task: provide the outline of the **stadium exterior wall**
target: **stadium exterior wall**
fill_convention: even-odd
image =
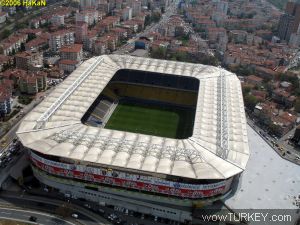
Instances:
[[[175,208],[175,205],[165,206],[162,205],[162,202],[157,201],[149,202],[141,200],[134,200],[130,194],[125,192],[127,195],[120,195],[117,193],[113,193],[113,190],[109,191],[104,189],[97,191],[90,190],[78,184],[74,185],[64,183],[62,178],[60,182],[58,180],[45,175],[34,169],[34,176],[42,183],[50,187],[57,189],[64,194],[68,194],[75,199],[82,198],[92,202],[97,203],[102,206],[105,201],[105,205],[111,205],[125,208],[139,213],[148,214],[177,221],[183,222],[192,220],[192,208],[186,207],[179,208]]]
[[[52,174],[54,170],[53,164],[57,166],[63,163],[45,159],[29,150],[28,152],[30,157],[33,171],[36,178],[42,183],[56,189],[65,194],[69,194],[74,198],[82,198],[99,204],[104,202],[109,205],[111,205],[128,208],[128,209],[142,213],[149,214],[182,222],[192,220],[192,212],[194,208],[200,207],[211,204],[215,201],[225,196],[230,193],[233,177],[226,182],[222,195],[212,196],[210,198],[200,199],[190,199],[159,196],[155,195],[155,193],[143,193],[136,191],[132,191],[127,188],[123,188],[102,186],[91,181],[87,182],[86,180],[82,182],[78,179],[74,180],[69,178],[65,179],[63,175],[57,176],[57,174]]]

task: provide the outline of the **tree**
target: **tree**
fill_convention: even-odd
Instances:
[[[185,62],[188,61],[188,54],[185,52],[175,52],[173,55],[173,59],[178,60],[176,61],[181,61]]]
[[[264,83],[263,86],[264,86],[266,91],[268,92],[268,96],[272,96],[273,90],[273,89],[272,85],[268,83]]]
[[[150,55],[151,53],[151,57],[153,58],[160,59],[165,59],[166,57],[166,48],[162,47],[157,47],[159,48],[152,49]]]
[[[219,64],[219,63],[218,59],[214,56],[204,56],[206,57],[201,57],[199,63],[207,65],[218,66]]]
[[[258,102],[257,98],[254,96],[250,94],[247,94],[244,98],[245,105],[249,110],[253,111],[255,107]]]
[[[17,23],[15,26],[16,31],[17,30],[22,29],[27,27],[28,26],[24,23]]]
[[[252,89],[248,86],[243,86],[242,88],[243,96],[245,96],[249,94],[251,90]]]
[[[151,24],[151,16],[149,15],[148,14],[145,18],[144,27],[145,27]]]
[[[189,34],[185,34],[187,35],[183,35],[181,38],[182,44],[183,46],[187,46],[190,38],[189,39]]]
[[[247,76],[252,74],[256,72],[255,71],[252,67],[248,66],[241,65],[239,66],[238,66],[235,72],[239,75],[242,76]]]
[[[22,43],[21,44],[20,50],[23,51],[25,51],[26,50],[25,45],[26,44]]]
[[[300,98],[298,97],[295,103],[294,107],[296,112],[300,113]]]
[[[10,30],[6,29],[1,33],[2,40],[3,39],[4,39],[8,37],[12,32]]]
[[[270,132],[279,136],[281,135],[281,130],[280,126],[273,123],[272,122],[269,126]]]
[[[36,34],[32,33],[30,33],[29,35],[28,33],[28,38],[27,42],[28,42],[36,38]]]
[[[160,20],[161,16],[162,15],[158,12],[154,12],[152,15],[151,20],[156,23],[157,22]]]

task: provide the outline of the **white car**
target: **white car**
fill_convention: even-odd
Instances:
[[[76,219],[78,218],[78,214],[73,213],[71,216]]]

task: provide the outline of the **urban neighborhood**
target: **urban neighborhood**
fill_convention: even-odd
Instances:
[[[72,217],[74,224],[218,224],[204,222],[200,217],[201,206],[219,204],[220,199],[226,199],[236,188],[240,196],[245,189],[249,191],[248,197],[254,195],[251,178],[263,172],[254,170],[247,173],[247,166],[255,168],[258,155],[286,167],[284,171],[273,172],[268,185],[276,184],[279,173],[289,181],[293,180],[290,192],[277,207],[283,209],[289,200],[293,206],[299,209],[300,203],[299,175],[290,171],[299,171],[300,159],[300,1],[247,0],[48,0],[43,2],[11,6],[0,5],[0,187],[10,195],[9,185],[17,183],[25,195],[36,194],[36,202],[51,195],[59,206],[52,211],[64,218]],[[222,210],[231,212],[230,207],[253,208],[245,201],[245,192],[242,197],[233,197],[220,203]],[[30,216],[29,221],[38,224],[68,224],[62,221],[55,223],[37,221],[37,216]],[[84,210],[79,213],[69,209],[77,200]],[[238,180],[245,169],[247,184],[238,185]],[[82,222],[80,218],[91,218],[91,210],[97,211],[94,221]],[[257,169],[274,170],[263,161]],[[37,188],[26,180],[35,175],[34,183],[40,183]],[[23,175],[13,172],[15,167],[22,168]],[[259,152],[259,148],[271,150],[267,153]],[[71,182],[75,192],[67,191]],[[282,195],[274,190],[269,196]],[[48,205],[39,201],[37,208]],[[262,200],[255,196],[254,204]],[[157,116],[157,123],[149,124]],[[0,225],[3,216],[0,209]],[[269,192],[269,186],[263,190]]]

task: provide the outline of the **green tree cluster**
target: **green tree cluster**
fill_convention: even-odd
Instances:
[[[255,107],[258,102],[257,98],[254,96],[250,94],[246,94],[244,97],[244,101],[245,105],[249,110],[253,111]]]

